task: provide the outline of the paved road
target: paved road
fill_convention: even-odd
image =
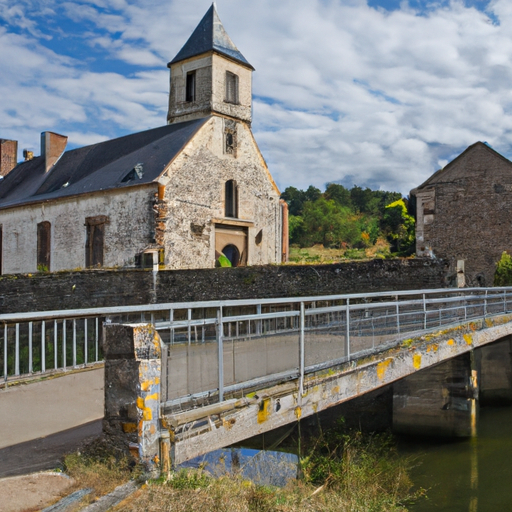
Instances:
[[[0,478],[32,473],[39,471],[60,468],[63,455],[77,450],[86,441],[100,435],[102,430],[102,420],[96,420],[80,426],[42,438],[40,438],[0,449]]]
[[[52,379],[11,387],[6,390],[0,390],[0,477],[20,474],[57,467],[62,455],[79,447],[84,440],[100,434],[104,407],[103,385],[104,373],[103,368],[66,374]]]
[[[9,446],[46,436],[76,427],[103,417],[104,401],[103,388],[104,372],[102,368],[72,373],[42,381],[9,387],[5,390],[0,390],[0,449]]]

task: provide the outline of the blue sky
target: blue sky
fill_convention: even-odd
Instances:
[[[405,194],[471,144],[482,139],[506,156],[512,158],[512,30],[512,2],[508,0],[397,1],[393,0],[217,0],[218,12],[229,35],[256,70],[253,83],[255,137],[280,188],[318,186],[331,182],[400,191]],[[210,0],[16,0],[0,0],[0,137],[19,140],[20,149],[29,148],[39,155],[39,132],[49,130],[68,135],[70,148],[166,124],[169,78],[167,64],[179,50],[210,5]]]

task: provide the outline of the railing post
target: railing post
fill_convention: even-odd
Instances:
[[[192,313],[191,308],[188,308],[187,312],[188,326],[188,331],[187,329],[188,337],[188,343],[190,346],[191,342],[191,327],[190,322],[192,318]]]
[[[485,292],[484,301],[484,317],[487,316],[487,301],[488,291],[486,288]]]
[[[57,320],[54,320],[54,369],[56,370],[58,367],[58,324]]]
[[[62,323],[62,327],[63,331],[62,340],[63,358],[62,365],[64,370],[66,369],[67,365],[67,356],[66,351],[67,353],[66,340],[66,319],[64,319]]]
[[[422,296],[423,300],[423,304],[424,322],[424,330],[428,329],[427,328],[427,317],[426,302],[426,298],[424,293]]]
[[[73,367],[75,368],[77,365],[77,360],[76,333],[76,319],[73,319],[73,349],[72,353],[73,357]]]
[[[84,364],[88,365],[88,331],[87,318],[85,318],[84,321]]]
[[[350,360],[350,300],[348,297],[346,300],[346,324],[345,345],[345,354],[347,358],[347,360]]]
[[[7,382],[8,374],[8,359],[7,354],[8,342],[7,344],[8,338],[8,331],[7,324],[5,324],[4,327],[4,378],[5,382]]]
[[[99,358],[99,320],[96,316],[95,323],[95,361],[97,362]]]
[[[223,359],[223,326],[222,309],[221,305],[218,310],[217,317],[217,333],[218,355],[218,370],[219,392],[219,402],[222,402],[224,399],[224,382]]]
[[[28,373],[33,373],[33,322],[29,322],[28,326],[29,330],[28,336],[29,352]]]
[[[299,348],[299,400],[301,400],[304,392],[304,383],[305,361],[305,307],[304,302],[300,302],[300,325]]]
[[[15,340],[15,374],[17,377],[20,373],[20,359],[19,348],[20,350],[19,343],[19,323],[16,323]]]
[[[45,344],[46,338],[45,322],[44,319],[41,323],[41,372],[45,373],[46,369],[46,342]]]
[[[396,313],[397,329],[397,333],[399,336],[400,332],[400,318],[398,296],[395,296],[396,304]]]
[[[262,329],[261,328],[262,326],[261,319],[260,319],[256,321],[256,334],[259,335],[262,333]],[[257,315],[261,315],[262,309],[261,304],[257,304]]]

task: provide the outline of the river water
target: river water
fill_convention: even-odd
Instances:
[[[455,441],[420,441],[416,438],[412,439],[401,439],[399,444],[401,453],[411,456],[418,462],[412,472],[412,480],[417,486],[427,489],[428,499],[420,501],[409,508],[410,512],[512,512],[512,407],[490,408],[481,408],[478,429],[478,438]]]

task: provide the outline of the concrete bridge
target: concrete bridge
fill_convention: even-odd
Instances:
[[[476,432],[478,394],[511,393],[510,342],[508,337],[512,332],[512,288],[470,289],[448,289],[277,299],[181,303],[9,315],[0,315],[4,324],[2,346],[4,379],[21,378],[22,368],[40,372],[57,371],[105,358],[105,432],[131,448],[147,465],[155,467],[162,460],[164,469],[207,452],[296,421],[393,383],[393,420],[395,429],[465,436]]]

